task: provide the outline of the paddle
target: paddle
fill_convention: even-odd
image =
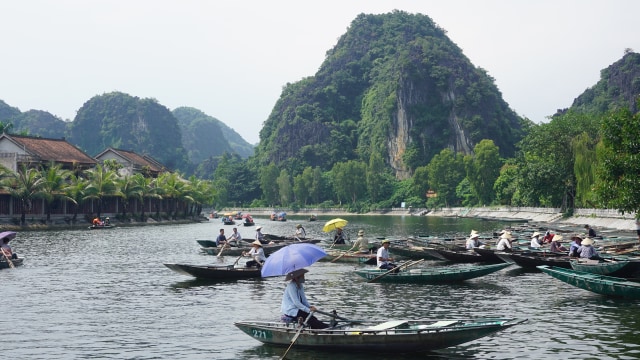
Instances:
[[[226,243],[221,245],[223,246],[222,247],[217,255],[217,257],[221,257],[222,253],[226,247]]]
[[[353,323],[356,324],[361,323],[361,321],[351,320],[337,315],[336,311],[334,310],[330,313],[318,310],[315,311],[320,314],[321,314],[334,318],[347,322]]]
[[[337,262],[336,261],[349,253],[349,251],[346,252],[340,255],[332,260],[331,259],[331,263]]]
[[[12,261],[11,261],[9,256],[6,255],[5,250],[6,249],[0,249],[8,264],[11,269],[15,268],[15,266]]]
[[[391,273],[402,268],[407,268],[422,262],[426,260],[425,259],[422,259],[414,261],[409,261],[390,270],[385,273],[378,276],[370,280],[368,280],[369,283],[373,282]]]
[[[285,359],[286,356],[289,351],[297,340],[302,330],[307,324],[313,313],[313,311],[311,311],[302,324],[301,323],[298,330],[292,339],[290,345],[280,359],[281,360]]]
[[[235,261],[233,264],[233,266],[235,266],[243,256],[242,253]]]

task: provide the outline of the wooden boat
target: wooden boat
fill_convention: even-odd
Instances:
[[[488,318],[487,319],[423,320],[394,320],[380,323],[372,322],[338,322],[335,326],[325,329],[304,329],[298,333],[297,325],[277,322],[244,321],[233,323],[241,330],[256,340],[268,344],[284,346],[289,346],[296,336],[295,347],[316,349],[316,350],[382,352],[406,353],[427,351],[445,348],[469,342],[509,328],[527,321],[526,319]]]
[[[542,265],[546,265],[570,269],[571,267],[569,257],[563,254],[556,254],[548,252],[538,252],[533,251],[529,252],[496,253],[496,255],[506,262],[514,263],[524,268],[534,269]]]
[[[247,252],[251,250],[250,245],[245,247],[232,247],[224,249],[221,255],[228,256],[240,256],[243,252]],[[266,256],[290,244],[283,242],[276,244],[266,244],[262,246]],[[210,255],[219,255],[221,248],[219,247],[203,247],[200,249]]]
[[[568,269],[544,265],[537,268],[555,278],[573,286],[586,290],[600,294],[613,297],[620,297],[634,299],[640,299],[640,283],[632,281],[622,278],[600,275]]]
[[[416,260],[418,259],[441,260],[448,260],[437,253],[433,248],[429,248],[420,246],[404,245],[402,246],[394,245],[391,251],[395,254],[404,258],[412,259]]]
[[[416,269],[410,269],[394,274],[392,273],[378,279],[377,282],[394,283],[422,283],[426,284],[435,283],[450,283],[463,281],[483,276],[500,270],[512,265],[512,264],[502,262],[498,264],[482,265],[448,266],[444,266]],[[370,269],[354,270],[354,272],[358,275],[366,279],[370,280],[389,271],[388,270]]]
[[[104,225],[92,225],[88,227],[91,230],[95,230],[110,229],[115,228],[115,226],[110,224],[106,224]]]
[[[375,265],[377,262],[377,253],[360,253],[348,252],[340,250],[334,250],[330,251],[327,251],[327,255],[319,261],[329,261],[345,263],[365,264],[370,265]]]
[[[0,269],[10,268],[11,267],[4,257],[5,256],[0,255]],[[11,259],[11,261],[14,267],[17,267],[23,265],[24,258],[19,258],[21,257],[15,259]]]
[[[260,278],[261,276],[260,269],[255,268],[235,267],[234,265],[220,266],[177,264],[169,263],[164,265],[170,269],[181,274],[203,279],[232,280],[254,278]]]
[[[309,221],[317,221],[317,215],[313,214],[309,217]]]
[[[504,262],[500,259],[496,259],[492,257],[486,257],[478,253],[473,250],[451,250],[443,248],[436,248],[435,251],[439,253],[443,257],[450,261],[458,263],[465,263],[480,262],[495,263]]]
[[[495,254],[499,251],[494,248],[474,248],[473,251],[479,254],[485,258],[487,262],[496,263],[500,263],[505,261]]]
[[[580,259],[570,259],[570,265],[573,270],[595,274],[602,275],[626,278],[640,278],[640,260],[608,260],[600,263],[598,260]]]
[[[254,223],[253,219],[245,218],[242,224],[244,225],[242,226],[253,226],[255,225],[255,221]]]
[[[236,225],[235,221],[232,219],[227,218],[223,218],[222,223],[225,225]]]

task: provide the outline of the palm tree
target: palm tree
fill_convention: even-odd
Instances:
[[[64,200],[68,200],[75,203],[74,199],[69,197],[66,193],[66,189],[69,185],[68,179],[69,179],[72,173],[68,170],[64,170],[60,164],[49,163],[49,166],[41,171],[40,176],[44,179],[43,188],[43,196],[45,200],[46,208],[46,220],[49,224],[51,215],[51,204],[57,199]]]
[[[79,211],[80,206],[84,201],[86,195],[85,190],[88,185],[87,181],[81,177],[71,174],[69,180],[69,184],[65,191],[66,196],[76,205],[74,210],[74,214],[71,220],[72,223],[75,224],[77,220],[77,216]]]
[[[194,201],[186,192],[186,181],[177,173],[168,173],[168,172],[160,175],[157,180],[158,182],[158,187],[162,189],[163,198],[168,199],[170,204],[170,217],[175,220],[177,217],[177,205],[180,200],[185,200]]]
[[[42,197],[45,180],[37,169],[32,168],[28,168],[23,164],[18,171],[14,173],[12,172],[8,173],[6,178],[2,179],[1,184],[2,188],[8,192],[13,197],[17,199],[21,202],[21,218],[20,222],[23,227],[26,221],[26,212],[31,209],[33,200]]]
[[[139,188],[138,197],[142,204],[142,209],[140,219],[140,221],[145,221],[145,200],[153,198],[158,199],[162,198],[157,190],[157,188],[155,185],[155,179],[147,177],[139,173],[133,175],[133,180]]]
[[[97,217],[99,218],[101,214],[103,199],[108,196],[121,196],[117,184],[117,173],[114,171],[107,171],[100,165],[96,165],[96,167],[85,172],[86,178],[87,176],[88,185],[85,189],[85,195],[84,199],[91,199],[97,201]]]
[[[124,221],[129,205],[129,199],[140,199],[142,190],[141,186],[139,181],[136,181],[135,176],[141,174],[137,174],[133,176],[126,175],[118,179],[117,183],[120,195],[122,199],[122,218]]]
[[[192,175],[189,179],[189,192],[191,197],[194,201],[194,206],[190,212],[192,216],[194,215],[198,215],[201,213],[203,204],[213,204],[214,194],[213,187],[210,181],[199,179]]]

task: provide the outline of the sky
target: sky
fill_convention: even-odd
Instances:
[[[494,79],[505,100],[515,112],[538,123],[546,121],[556,110],[569,107],[575,98],[598,81],[602,70],[621,58],[628,47],[640,53],[640,31],[637,26],[640,0],[545,0],[527,1],[505,0],[340,0],[308,1],[288,0],[21,0],[0,2],[0,99],[23,112],[32,109],[47,111],[64,120],[72,120],[84,103],[95,96],[117,91],[141,98],[153,98],[171,110],[183,106],[194,107],[225,123],[253,145],[259,141],[259,132],[271,112],[285,85],[316,74],[325,57],[358,14],[382,14],[397,10],[427,15],[443,28],[475,66],[485,69]]]

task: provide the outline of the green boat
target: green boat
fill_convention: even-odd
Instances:
[[[345,263],[365,264],[369,265],[373,265],[377,263],[377,257],[376,253],[363,253],[351,252],[337,250],[327,251],[327,255],[319,261],[325,261]]]
[[[505,319],[487,318],[489,319],[441,320],[394,320],[380,323],[374,322],[351,322],[339,323],[326,329],[315,329],[305,328],[300,331],[297,325],[280,322],[243,321],[233,324],[254,339],[263,343],[289,347],[295,337],[295,347],[320,350],[337,351],[359,351],[381,353],[403,353],[420,352],[441,349],[469,342],[492,334],[527,321],[526,319]]]
[[[396,274],[392,273],[378,279],[377,282],[392,283],[411,283],[415,284],[420,283],[424,284],[441,283],[448,283],[459,282],[483,276],[501,270],[513,264],[507,263],[499,263],[501,264],[483,265],[466,265],[446,266],[416,269],[410,269],[402,271]],[[369,280],[373,279],[389,271],[388,270],[370,269],[354,270],[357,275]]]
[[[573,259],[569,261],[573,270],[574,270],[596,274],[624,278],[636,278],[640,277],[640,260],[608,260],[601,262],[597,260],[581,259]]]
[[[614,297],[618,297],[634,299],[640,299],[640,283],[621,278],[601,275],[562,268],[554,267],[544,265],[536,267],[545,273],[557,279],[579,288],[603,295]]]

